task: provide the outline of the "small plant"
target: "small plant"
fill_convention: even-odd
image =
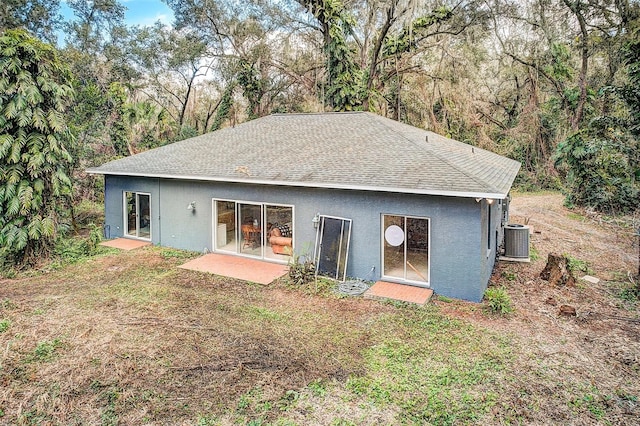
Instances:
[[[5,310],[15,309],[16,307],[15,303],[14,303],[9,299],[5,299],[0,301],[0,309],[7,309]]]
[[[330,426],[355,426],[356,424],[349,420],[341,419],[343,418],[337,418],[339,419],[334,419],[330,424]]]
[[[4,333],[10,326],[11,324],[10,320],[6,319],[2,319],[1,321],[0,319],[0,333]]]
[[[531,243],[530,246],[530,257],[531,261],[536,261],[540,259],[540,255],[539,252],[533,243]]]
[[[327,392],[325,384],[322,380],[318,379],[313,381],[308,384],[308,387],[312,393],[316,396],[323,397],[325,396]]]
[[[589,265],[586,261],[578,259],[568,255],[565,255],[568,263],[567,265],[570,270],[574,275],[579,272],[588,274],[590,271]]]
[[[640,284],[634,284],[632,285],[627,285],[621,289],[618,295],[620,298],[629,302],[635,302],[640,300]]]
[[[168,248],[161,248],[160,255],[165,259],[175,259],[184,260],[193,258],[198,256],[199,253],[191,251],[183,250]]]
[[[119,423],[117,414],[116,409],[116,404],[121,397],[121,393],[119,389],[111,388],[113,389],[109,389],[101,395],[105,403],[105,407],[101,414],[102,425],[116,425]]]
[[[285,393],[277,402],[276,405],[280,411],[287,411],[291,409],[295,402],[299,400],[300,396],[299,392],[292,389],[288,389]]]
[[[288,321],[288,316],[277,311],[271,310],[267,308],[255,306],[248,306],[247,309],[250,312],[255,315],[256,318],[260,318],[264,320],[273,321]]]
[[[484,298],[486,302],[489,312],[493,314],[504,315],[511,313],[513,310],[513,308],[511,300],[505,289],[501,287],[490,287],[485,291]]]
[[[569,212],[567,215],[567,217],[573,220],[584,222],[587,219],[582,215],[578,214],[574,212]]]
[[[57,338],[50,342],[48,341],[42,341],[38,343],[32,355],[28,357],[28,361],[48,361],[52,359],[57,349],[62,346],[62,341]]]
[[[517,274],[511,271],[503,271],[502,274],[506,280],[511,281],[515,281],[517,278]]]
[[[90,224],[88,228],[90,232],[87,239],[87,247],[90,254],[95,254],[96,251],[99,245],[102,241],[103,234],[103,230],[94,224]]]
[[[199,416],[197,419],[196,425],[199,426],[212,426],[218,424],[218,422],[215,417],[211,416]]]
[[[0,273],[0,277],[7,279],[12,279],[16,277],[17,273],[16,268],[9,264],[5,264],[0,258],[0,270],[2,270]]]
[[[301,286],[314,280],[315,278],[315,264],[309,258],[309,256],[292,256],[289,265],[289,272],[288,274],[291,281],[295,286]]]

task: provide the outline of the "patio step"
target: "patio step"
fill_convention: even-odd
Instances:
[[[363,294],[365,298],[377,300],[387,300],[387,299],[423,305],[429,301],[433,294],[433,290],[432,289],[408,285],[388,282],[384,281],[378,281]]]
[[[151,242],[144,241],[131,239],[127,238],[117,238],[115,239],[106,241],[99,243],[100,246],[104,246],[128,251],[151,245]]]

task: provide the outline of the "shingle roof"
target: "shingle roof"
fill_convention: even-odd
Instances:
[[[367,112],[345,113],[275,114],[211,133],[192,138],[104,164],[87,171],[95,174],[142,176],[184,179],[367,190],[472,197],[502,198],[507,194],[520,167],[520,163],[497,154]]]

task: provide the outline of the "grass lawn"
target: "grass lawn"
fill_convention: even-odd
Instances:
[[[510,338],[441,314],[435,304],[423,308],[334,296],[329,290],[315,295],[315,287],[292,289],[285,280],[266,287],[176,268],[191,255],[158,247],[123,253],[112,251],[47,274],[21,278],[4,285],[1,315],[7,325],[0,336],[3,351],[1,368],[0,421],[28,424],[158,424],[175,423],[198,424],[238,423],[269,424],[362,424],[431,422],[441,424],[478,421],[489,416],[498,399],[501,384],[512,363]]]
[[[176,268],[195,254],[152,246],[126,253],[104,248],[96,255],[72,264],[0,281],[0,424],[102,425],[175,424],[195,425],[230,424],[274,425],[483,424],[636,424],[640,415],[640,346],[637,302],[622,298],[611,280],[598,287],[551,288],[535,276],[544,265],[547,251],[540,241],[542,259],[529,264],[499,265],[492,281],[506,289],[513,299],[515,312],[503,317],[488,315],[481,305],[440,298],[423,307],[337,296],[325,285],[293,288],[284,278],[266,286]],[[558,317],[555,306],[544,302],[550,298],[579,307],[579,317]]]

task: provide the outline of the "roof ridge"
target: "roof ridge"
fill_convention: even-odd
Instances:
[[[320,111],[318,112],[307,112],[273,113],[268,116],[279,116],[283,117],[294,116],[299,116],[320,115],[340,115],[345,114],[343,115],[356,114],[366,114],[369,112],[363,111]]]
[[[495,187],[491,183],[472,175],[465,170],[449,160],[449,159],[439,154],[429,146],[428,139],[424,141],[416,141],[400,133],[400,136],[418,148],[423,148],[422,144],[426,144],[428,151],[433,155],[448,165],[472,180],[477,183],[489,188],[493,191],[497,191]],[[399,133],[386,123],[382,121],[391,119],[368,112],[364,112],[370,117],[374,119],[378,118],[382,118],[384,120],[376,120],[381,124],[396,133]],[[408,126],[419,130],[428,134],[429,133],[433,134],[439,137],[445,138],[445,137],[430,131],[406,124],[399,121],[391,120],[404,126]],[[467,145],[473,150],[474,146],[449,138],[445,139]],[[483,151],[490,152],[490,151],[483,150]]]

